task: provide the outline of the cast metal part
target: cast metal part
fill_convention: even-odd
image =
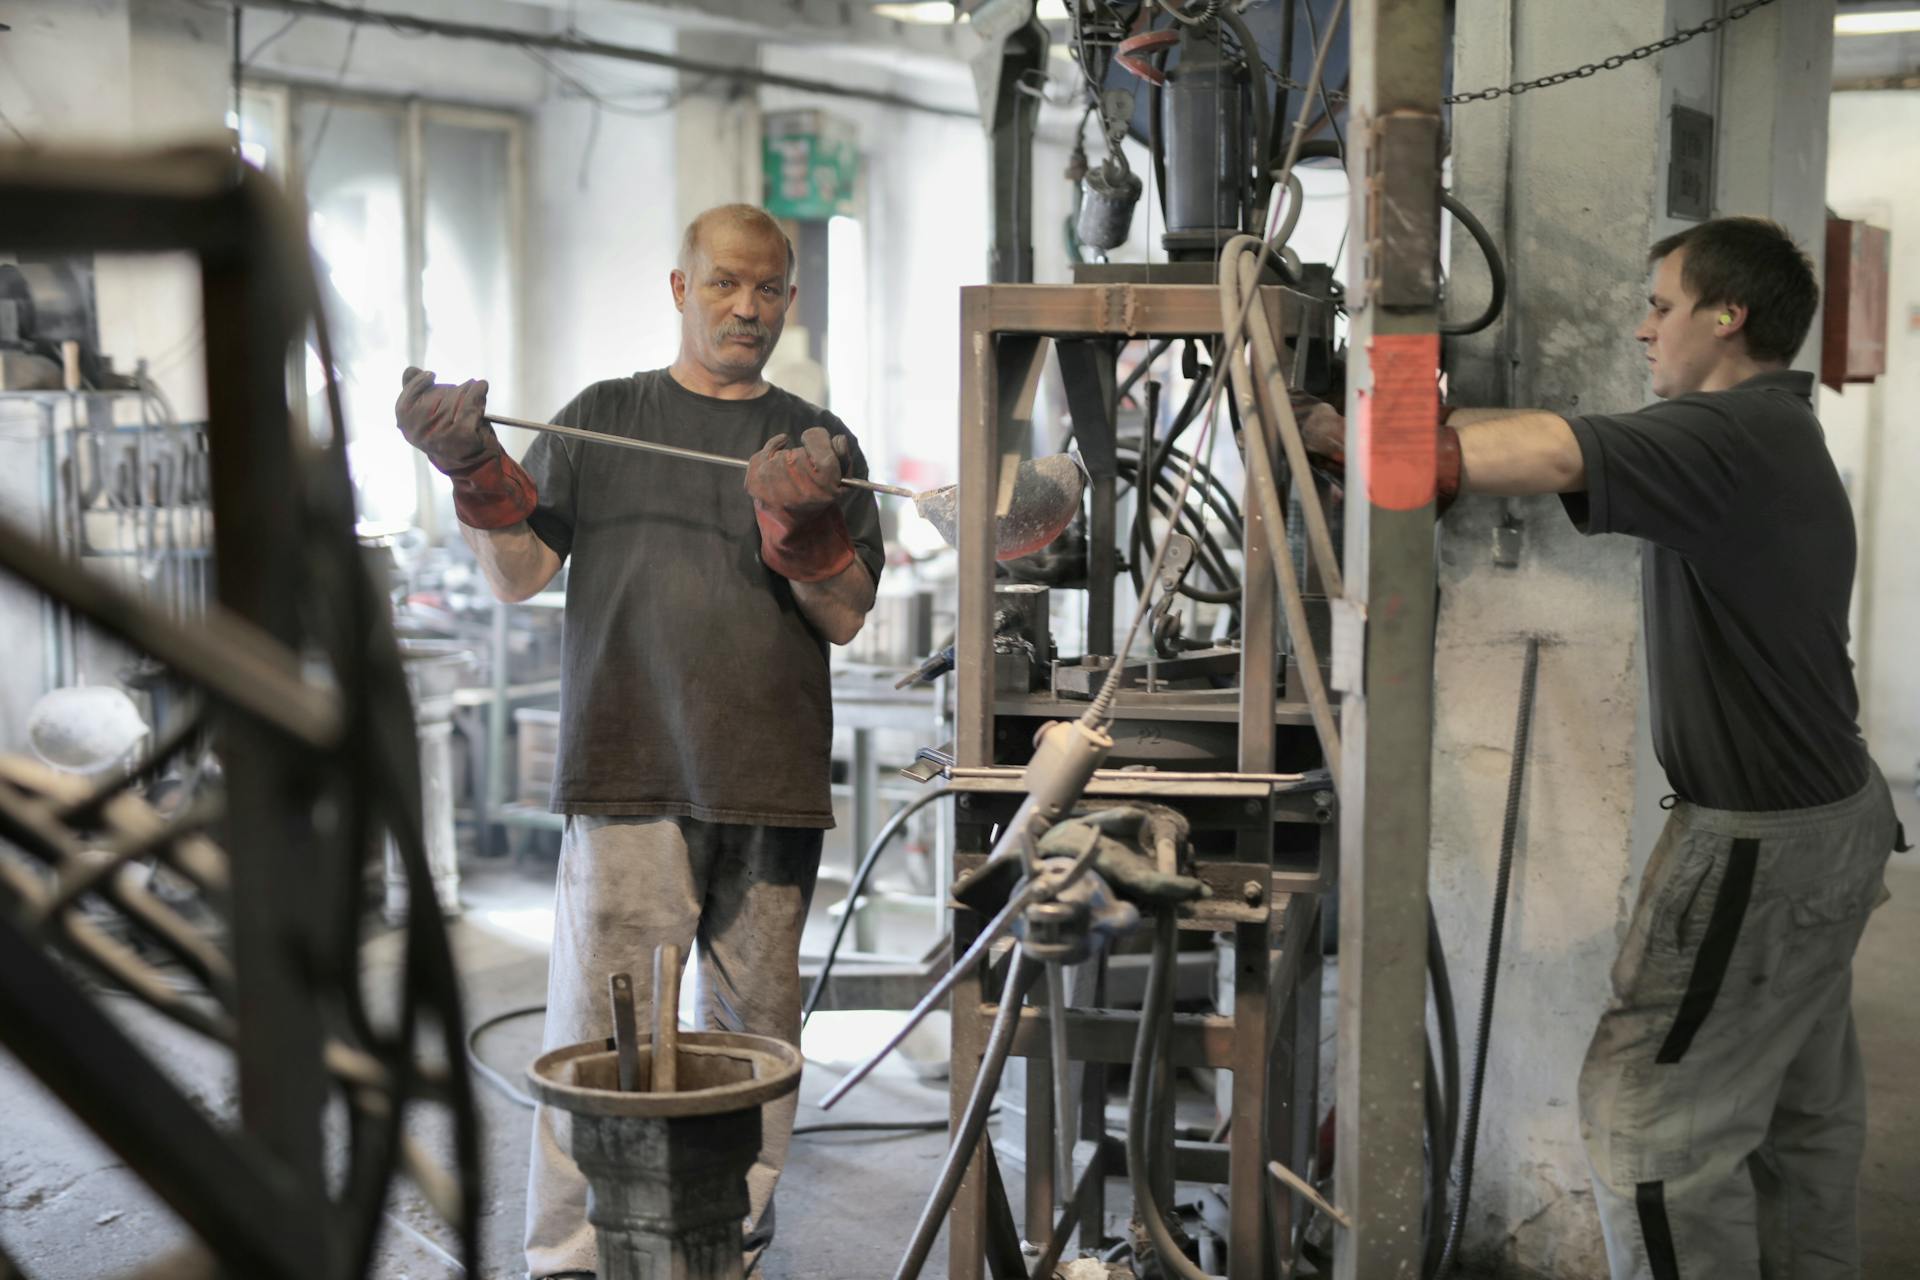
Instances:
[[[1136,207],[1144,189],[1142,180],[1123,165],[1110,159],[1088,172],[1082,183],[1082,202],[1076,225],[1076,232],[1081,244],[1103,252],[1116,248],[1127,240]]]
[[[569,1113],[571,1152],[589,1184],[587,1215],[595,1230],[600,1280],[739,1280],[743,1273],[742,1224],[750,1209],[745,1177],[761,1149],[761,1106],[797,1089],[802,1065],[799,1049],[775,1038],[728,1032],[686,1032],[677,1035],[678,1089],[623,1089],[619,1049],[609,1050],[604,1040],[584,1042],[544,1053],[527,1070],[530,1091],[544,1104]],[[634,1046],[640,1075],[658,1086],[665,1074],[662,1040]],[[655,972],[677,965],[678,956],[655,955]],[[664,991],[656,986],[656,1009]]]

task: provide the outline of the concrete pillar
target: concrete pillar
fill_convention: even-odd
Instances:
[[[1655,832],[1665,780],[1647,737],[1636,542],[1576,534],[1555,499],[1465,499],[1446,519],[1441,544],[1433,782],[1433,887],[1469,1059],[1497,864],[1525,639],[1536,633],[1543,643],[1472,1201],[1463,1250],[1467,1262],[1572,1280],[1607,1274],[1577,1117],[1577,1074]],[[1506,254],[1511,287],[1505,317],[1487,333],[1447,342],[1451,397],[1456,403],[1536,406],[1567,414],[1635,409],[1652,398],[1633,332],[1643,309],[1648,245],[1687,222],[1667,216],[1668,132],[1676,105],[1717,116],[1714,211],[1780,217],[1819,260],[1831,3],[1767,8],[1715,36],[1563,86],[1453,109],[1453,190],[1489,224]],[[1650,42],[1714,14],[1713,0],[1626,0],[1605,6],[1530,8],[1510,0],[1462,0],[1456,15],[1455,87],[1467,89],[1537,76]],[[1471,316],[1486,295],[1479,250],[1458,231],[1452,237],[1449,317]],[[1519,566],[1495,565],[1492,530],[1508,517],[1522,524]]]
[[[684,227],[697,213],[716,205],[733,202],[761,203],[763,192],[761,124],[757,90],[751,85],[684,71],[679,76],[680,99],[674,114],[676,149],[674,192],[678,225]],[[749,38],[688,30],[678,33],[675,49],[682,57],[744,67],[759,67],[760,44]]]

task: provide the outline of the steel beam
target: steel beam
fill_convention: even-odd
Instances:
[[[1445,37],[1443,0],[1354,0],[1349,170],[1355,198],[1351,236],[1360,249],[1351,288],[1346,599],[1336,604],[1335,683],[1342,693],[1343,761],[1340,904],[1342,928],[1338,1007],[1338,1147],[1336,1201],[1353,1219],[1352,1231],[1336,1233],[1335,1274],[1343,1280],[1416,1280],[1422,1254],[1425,956],[1435,580],[1433,562],[1438,297],[1434,277],[1438,249],[1439,129]]]

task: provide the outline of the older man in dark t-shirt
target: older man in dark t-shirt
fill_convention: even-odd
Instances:
[[[568,815],[558,875],[545,1042],[548,1048],[611,1035],[605,983],[610,972],[633,973],[645,1020],[655,946],[699,942],[702,1019],[708,1026],[796,1040],[800,1031],[799,940],[832,812],[827,781],[832,721],[826,646],[851,640],[871,607],[884,556],[873,494],[839,486],[840,477],[867,475],[858,444],[840,421],[761,378],[794,295],[792,246],[764,211],[737,204],[706,211],[688,229],[670,285],[683,318],[680,355],[670,368],[595,383],[555,415],[556,423],[751,459],[743,486],[738,471],[543,434],[516,465],[483,422],[485,383],[437,388],[431,374],[410,370],[396,411],[401,428],[453,482],[463,535],[500,598],[522,600],[545,587],[569,559],[554,809]],[[533,1138],[525,1249],[531,1279],[593,1275],[597,1258],[584,1181],[568,1152],[564,1116],[541,1107]],[[772,1235],[771,1197],[791,1132],[795,1097],[765,1107],[761,1156],[748,1178],[750,1213],[743,1245],[750,1264]]]
[[[1581,1118],[1614,1277],[1858,1276],[1855,1203],[1864,1125],[1864,1086],[1850,1008],[1850,960],[1869,913],[1884,898],[1883,865],[1900,837],[1889,793],[1860,735],[1846,624],[1856,556],[1852,513],[1811,406],[1812,376],[1788,369],[1810,326],[1819,296],[1811,264],[1778,225],[1734,217],[1700,224],[1654,246],[1649,311],[1635,335],[1646,349],[1657,403],[1635,413],[1566,418],[1544,411],[1453,409],[1440,426],[1441,493],[1558,494],[1579,529],[1643,539],[1643,605],[1655,750],[1676,794],[1612,974],[1613,996],[1594,1034],[1580,1078]],[[1301,420],[1311,452],[1337,454],[1345,424],[1328,406],[1313,405]]]

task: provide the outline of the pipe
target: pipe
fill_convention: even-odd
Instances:
[[[1537,636],[1528,639],[1517,715],[1497,877],[1492,910],[1472,1073],[1461,1137],[1460,1193],[1451,1218],[1447,1239],[1436,1274],[1442,1275],[1455,1264],[1470,1200],[1479,1115],[1510,881],[1538,665],[1539,641]]]
[[[973,1153],[985,1129],[992,1100],[1014,1040],[1025,995],[1040,971],[1040,965],[1028,958],[1023,949],[1016,949],[1009,963],[1008,972],[980,1068],[933,1193],[923,1210],[905,1256],[894,1274],[894,1280],[917,1280],[972,1160]]]
[[[1303,686],[1327,768],[1338,791],[1342,774],[1340,729],[1336,723],[1308,623],[1286,533],[1269,445],[1247,365],[1239,357],[1229,357],[1228,364],[1243,418],[1247,423],[1245,457],[1269,547],[1289,634],[1293,639]],[[1248,235],[1231,241],[1223,257],[1221,288],[1223,303],[1230,315],[1237,301],[1246,248],[1260,243]],[[1329,597],[1340,595],[1337,569],[1329,575],[1330,562],[1321,569]],[[1297,426],[1292,427],[1291,445],[1301,448]],[[1285,386],[1280,387],[1279,405],[1286,405]],[[1293,426],[1289,408],[1283,410],[1286,425]]]

